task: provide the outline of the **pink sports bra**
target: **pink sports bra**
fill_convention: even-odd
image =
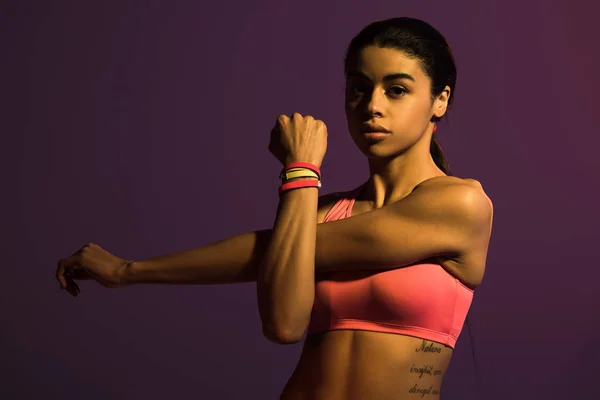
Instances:
[[[439,263],[417,263],[391,270],[370,270],[338,271],[317,277],[314,302],[307,334],[344,329],[375,331],[407,335],[441,343],[454,348],[464,323],[473,298],[474,290],[466,286],[443,268]],[[356,198],[364,184],[351,192],[341,193],[342,197],[327,213],[323,222],[327,222],[349,217]]]

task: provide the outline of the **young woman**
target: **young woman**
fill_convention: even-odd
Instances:
[[[299,363],[281,394],[281,399],[388,399],[439,398],[440,388],[472,300],[474,290],[483,279],[494,208],[478,181],[452,176],[434,134],[437,122],[444,116],[454,96],[456,73],[452,52],[443,36],[426,22],[409,18],[394,18],[369,24],[351,42],[345,58],[346,93],[345,108],[350,136],[367,159],[370,178],[352,191],[318,196],[321,163],[326,152],[327,132],[324,122],[297,114],[278,117],[268,149],[284,164],[283,182],[274,228],[246,233],[199,248],[140,261],[124,260],[91,243],[60,263],[56,275],[61,286],[74,296],[79,295],[78,279],[95,279],[104,286],[118,287],[142,283],[218,284],[257,281],[258,304],[265,337],[277,343],[296,343],[307,333]]]

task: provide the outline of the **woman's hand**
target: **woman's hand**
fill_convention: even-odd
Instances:
[[[325,123],[308,115],[304,117],[298,113],[294,113],[291,118],[286,115],[280,115],[277,119],[275,126],[272,130],[269,147],[270,152],[285,166],[292,162],[305,162],[313,164],[320,168],[327,149],[327,129]]]
[[[123,282],[123,277],[128,264],[133,260],[126,260],[118,257],[110,253],[103,249],[98,245],[93,243],[88,243],[68,258],[59,260],[56,277],[62,289],[66,289],[71,295],[76,296],[80,293],[80,289],[75,280],[79,280],[94,279],[104,287],[115,288],[125,286]]]

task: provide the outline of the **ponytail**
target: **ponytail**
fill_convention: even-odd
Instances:
[[[434,135],[432,137],[430,148],[430,153],[436,165],[445,173],[450,176],[452,175],[450,170],[449,165],[444,155],[441,147]]]

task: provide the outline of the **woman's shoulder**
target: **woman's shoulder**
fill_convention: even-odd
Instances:
[[[437,176],[424,180],[414,187],[410,195],[414,194],[417,197],[423,196],[424,201],[429,205],[432,199],[443,199],[455,203],[457,202],[462,203],[463,200],[471,202],[481,200],[481,204],[488,203],[492,204],[491,200],[483,188],[482,184],[478,180],[471,178],[464,178],[453,176]]]
[[[472,187],[479,189],[482,189],[482,185],[478,180],[471,178],[464,178],[456,176],[445,175],[441,176],[437,176],[426,179],[418,184],[416,185],[415,189],[421,187],[430,187],[452,185],[464,185]]]

